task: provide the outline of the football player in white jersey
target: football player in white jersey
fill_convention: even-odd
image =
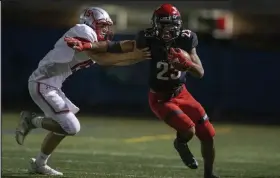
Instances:
[[[102,65],[127,65],[141,61],[146,59],[150,59],[150,52],[146,49],[139,49],[135,48],[134,41],[129,41],[113,42],[107,41],[107,37],[111,35],[111,27],[113,23],[110,17],[106,11],[100,8],[95,7],[91,7],[86,9],[80,18],[80,24],[77,24],[65,33],[56,43],[53,48],[39,63],[38,67],[31,75],[28,82],[29,92],[33,100],[40,108],[44,112],[45,116],[38,116],[26,111],[21,112],[20,121],[16,130],[16,140],[18,144],[22,145],[25,138],[32,129],[41,128],[50,131],[44,140],[41,147],[41,151],[36,158],[31,158],[30,163],[29,172],[47,175],[62,175],[64,174],[53,169],[47,165],[47,161],[51,154],[63,139],[67,136],[72,136],[76,134],[80,131],[80,125],[79,121],[75,115],[79,110],[64,94],[61,89],[63,83],[66,78],[74,72],[80,69],[86,68],[95,63]]]

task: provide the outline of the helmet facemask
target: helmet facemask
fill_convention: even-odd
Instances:
[[[156,34],[158,38],[166,42],[170,41],[178,37],[179,36],[182,24],[181,20],[180,19],[176,19],[176,17],[168,16],[166,17],[154,17],[153,23],[153,27],[156,31]]]
[[[94,28],[96,32],[98,40],[101,41],[112,40],[113,36],[113,32],[112,27],[113,23],[108,21],[107,22],[105,21],[102,21],[95,23]]]

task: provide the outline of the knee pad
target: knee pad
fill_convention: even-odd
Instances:
[[[215,130],[213,126],[210,122],[211,121],[207,120],[202,123],[200,123],[196,125],[196,136],[202,141],[209,140],[213,139],[213,138],[215,135]]]
[[[54,119],[61,127],[67,135],[73,135],[77,134],[80,130],[80,123],[76,116],[71,112],[67,112],[69,113],[66,113],[55,115]]]

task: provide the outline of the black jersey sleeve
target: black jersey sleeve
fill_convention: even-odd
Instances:
[[[137,48],[143,48],[147,47],[147,42],[145,36],[145,31],[143,30],[141,31],[139,31],[136,36],[135,39]]]
[[[181,31],[180,41],[180,45],[182,49],[183,49],[189,53],[190,53],[192,49],[197,47],[198,45],[198,39],[196,33],[193,32],[189,30],[185,30],[185,29]]]
[[[191,36],[192,46],[190,47],[195,48],[198,46],[198,38],[196,34],[197,33],[191,32]]]

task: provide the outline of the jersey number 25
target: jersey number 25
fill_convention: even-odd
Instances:
[[[174,67],[166,62],[157,62],[157,69],[161,69],[160,70],[157,74],[157,79],[162,80],[167,80],[172,79],[170,80],[175,80],[179,79],[181,75],[181,71],[179,71],[173,68]],[[173,72],[170,72],[171,71]]]

